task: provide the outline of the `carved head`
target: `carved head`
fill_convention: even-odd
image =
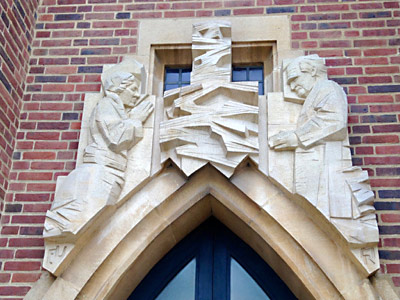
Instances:
[[[288,64],[285,70],[287,76],[288,84],[293,91],[300,97],[303,98],[307,97],[317,81],[321,79],[326,79],[327,77],[326,66],[325,68],[324,60],[317,55],[311,55],[309,56],[303,56],[296,58]]]
[[[141,93],[141,79],[144,73],[144,66],[133,59],[125,58],[121,63],[114,66],[109,69],[103,73],[102,78],[103,89],[106,95],[112,93],[117,94],[121,99],[124,105],[128,107],[132,107],[136,105]]]
[[[106,93],[111,92],[117,94],[123,102],[124,106],[129,107],[134,107],[140,96],[140,90],[139,92],[140,82],[133,74],[126,72],[117,72],[105,82],[104,86]]]

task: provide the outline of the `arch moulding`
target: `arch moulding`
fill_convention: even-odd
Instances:
[[[109,201],[89,217],[87,222],[79,228],[79,237],[73,230],[59,240],[50,234],[46,238],[46,254],[42,265],[54,275],[41,279],[25,299],[117,299],[126,299],[156,263],[181,240],[210,216],[216,217],[256,251],[275,271],[299,299],[393,299],[388,285],[374,277],[379,261],[376,250],[377,242],[369,242],[361,247],[346,238],[340,229],[302,196],[293,192],[286,179],[274,175],[269,163],[271,159],[294,161],[293,154],[270,154],[271,150],[261,151],[261,144],[267,149],[267,104],[264,96],[258,96],[251,84],[227,85],[254,96],[258,113],[258,139],[260,150],[257,158],[249,154],[231,170],[224,169],[217,163],[204,163],[192,172],[179,163],[175,155],[166,156],[160,142],[165,107],[169,97],[176,99],[173,93],[162,98],[164,65],[187,65],[191,63],[192,25],[200,20],[191,19],[140,21],[137,54],[132,57],[144,66],[135,65],[137,76],[141,78],[140,94],[149,94],[148,101],[154,105],[154,113],[143,123],[142,140],[130,150],[125,177],[125,184],[118,198]],[[285,16],[267,17],[244,17],[226,18],[232,23],[232,62],[240,64],[252,62],[263,62],[265,90],[269,92],[268,100],[281,97],[283,91],[281,66],[283,61],[303,54],[291,50],[289,19]],[[86,94],[77,166],[84,166],[83,154],[88,142],[91,112],[102,96],[98,94]],[[65,178],[60,178],[57,184],[56,199],[58,194]],[[112,70],[114,66],[105,66],[103,75]],[[298,108],[289,106],[289,110],[298,114]],[[181,90],[180,97],[189,91]]]

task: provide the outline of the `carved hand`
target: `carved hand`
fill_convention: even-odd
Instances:
[[[143,123],[149,116],[152,112],[154,108],[154,105],[149,101],[143,101],[137,106],[132,109],[129,114],[129,117],[132,119],[138,120],[142,122]]]
[[[295,149],[298,145],[298,139],[294,131],[283,131],[273,136],[269,139],[269,145],[272,149],[277,150],[291,150]]]

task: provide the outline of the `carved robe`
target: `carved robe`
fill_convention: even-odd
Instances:
[[[67,237],[71,234],[76,235],[87,222],[92,218],[106,205],[115,203],[118,198],[124,183],[124,175],[127,163],[127,152],[142,136],[142,123],[137,120],[129,119],[122,102],[118,96],[110,96],[101,99],[93,111],[90,120],[90,141],[85,150],[83,163],[70,173],[64,180],[57,191],[55,200],[51,209],[47,214],[47,218],[45,226],[46,230],[44,235],[48,237],[61,235]]]
[[[347,186],[343,173],[344,170],[352,166],[347,133],[347,98],[341,87],[333,81],[327,80],[319,80],[315,85],[304,102],[297,124],[296,134],[300,144],[296,149],[295,154],[295,191],[306,198],[324,214],[328,217],[352,218],[352,209],[351,192]]]

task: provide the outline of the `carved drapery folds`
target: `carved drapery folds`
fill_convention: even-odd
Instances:
[[[373,204],[374,196],[369,186],[367,173],[352,165],[347,130],[347,99],[341,87],[327,78],[324,61],[316,55],[282,60],[295,56],[287,50],[279,52],[271,75],[274,90],[265,95],[258,96],[258,82],[231,82],[232,62],[231,26],[228,22],[212,21],[193,24],[192,41],[193,71],[191,75],[191,85],[165,92],[164,97],[146,96],[144,66],[133,60],[125,60],[120,64],[104,68],[102,79],[104,94],[87,95],[82,125],[80,148],[85,150],[78,154],[78,166],[69,176],[58,179],[54,203],[47,214],[44,233],[46,248],[43,266],[58,277],[46,299],[52,299],[58,289],[56,284],[77,295],[91,278],[95,278],[94,274],[117,247],[124,246],[124,239],[137,228],[138,258],[142,250],[152,243],[151,239],[141,240],[147,233],[140,234],[149,218],[155,218],[168,228],[180,214],[168,210],[169,204],[181,192],[179,203],[186,209],[209,193],[221,200],[228,191],[212,184],[215,178],[231,187],[245,205],[232,202],[233,212],[247,224],[267,224],[272,220],[278,224],[277,230],[290,236],[297,247],[325,273],[342,295],[349,293],[343,278],[338,278],[325,253],[318,253],[319,245],[326,251],[332,248],[333,257],[345,257],[338,273],[343,274],[352,269],[354,282],[360,278],[364,281],[380,267],[377,249],[378,231]],[[89,245],[103,246],[101,257],[90,258],[91,264],[76,281],[73,275],[90,252]],[[192,196],[184,191],[196,190],[196,177],[202,177],[203,188]],[[241,216],[240,211],[255,209],[252,220]],[[152,56],[136,55],[141,61],[150,60]],[[164,168],[168,159],[175,163],[172,168]],[[308,235],[299,232],[303,224]],[[369,283],[359,288],[369,291]],[[314,227],[319,235],[313,240]],[[284,256],[285,261],[290,263],[290,256]],[[296,219],[297,208],[302,217]],[[157,99],[155,114],[151,113]],[[282,68],[275,64],[283,60]],[[268,35],[262,41],[271,41]],[[174,217],[164,217],[167,212]],[[182,45],[188,41],[177,41]],[[147,45],[149,49],[155,40]]]
[[[44,262],[44,267],[57,274],[61,262],[75,246],[77,241],[87,229],[89,223],[108,205],[114,205],[120,196],[125,180],[125,174],[128,162],[128,151],[143,138],[143,130],[142,123],[146,120],[153,110],[153,105],[147,98],[148,96],[140,93],[141,84],[144,73],[143,65],[134,60],[128,59],[105,72],[102,77],[104,96],[98,101],[90,115],[89,124],[89,138],[83,154],[83,162],[66,177],[62,177],[58,180],[55,198],[51,208],[46,215],[44,234],[46,241],[46,250]]]
[[[379,263],[377,247],[379,236],[373,203],[374,195],[368,183],[368,173],[352,165],[347,128],[347,98],[342,88],[334,82],[327,79],[326,67],[323,60],[316,55],[299,57],[285,61],[283,66],[285,90],[294,92],[299,100],[293,101],[293,95],[288,96],[276,93],[270,95],[268,103],[268,113],[270,157],[270,176],[279,182],[294,194],[303,197],[337,228],[349,245],[351,251],[370,274],[379,268]],[[280,119],[275,115],[286,111],[288,116]],[[290,168],[276,169],[284,164]],[[302,103],[302,105],[289,103]]]

